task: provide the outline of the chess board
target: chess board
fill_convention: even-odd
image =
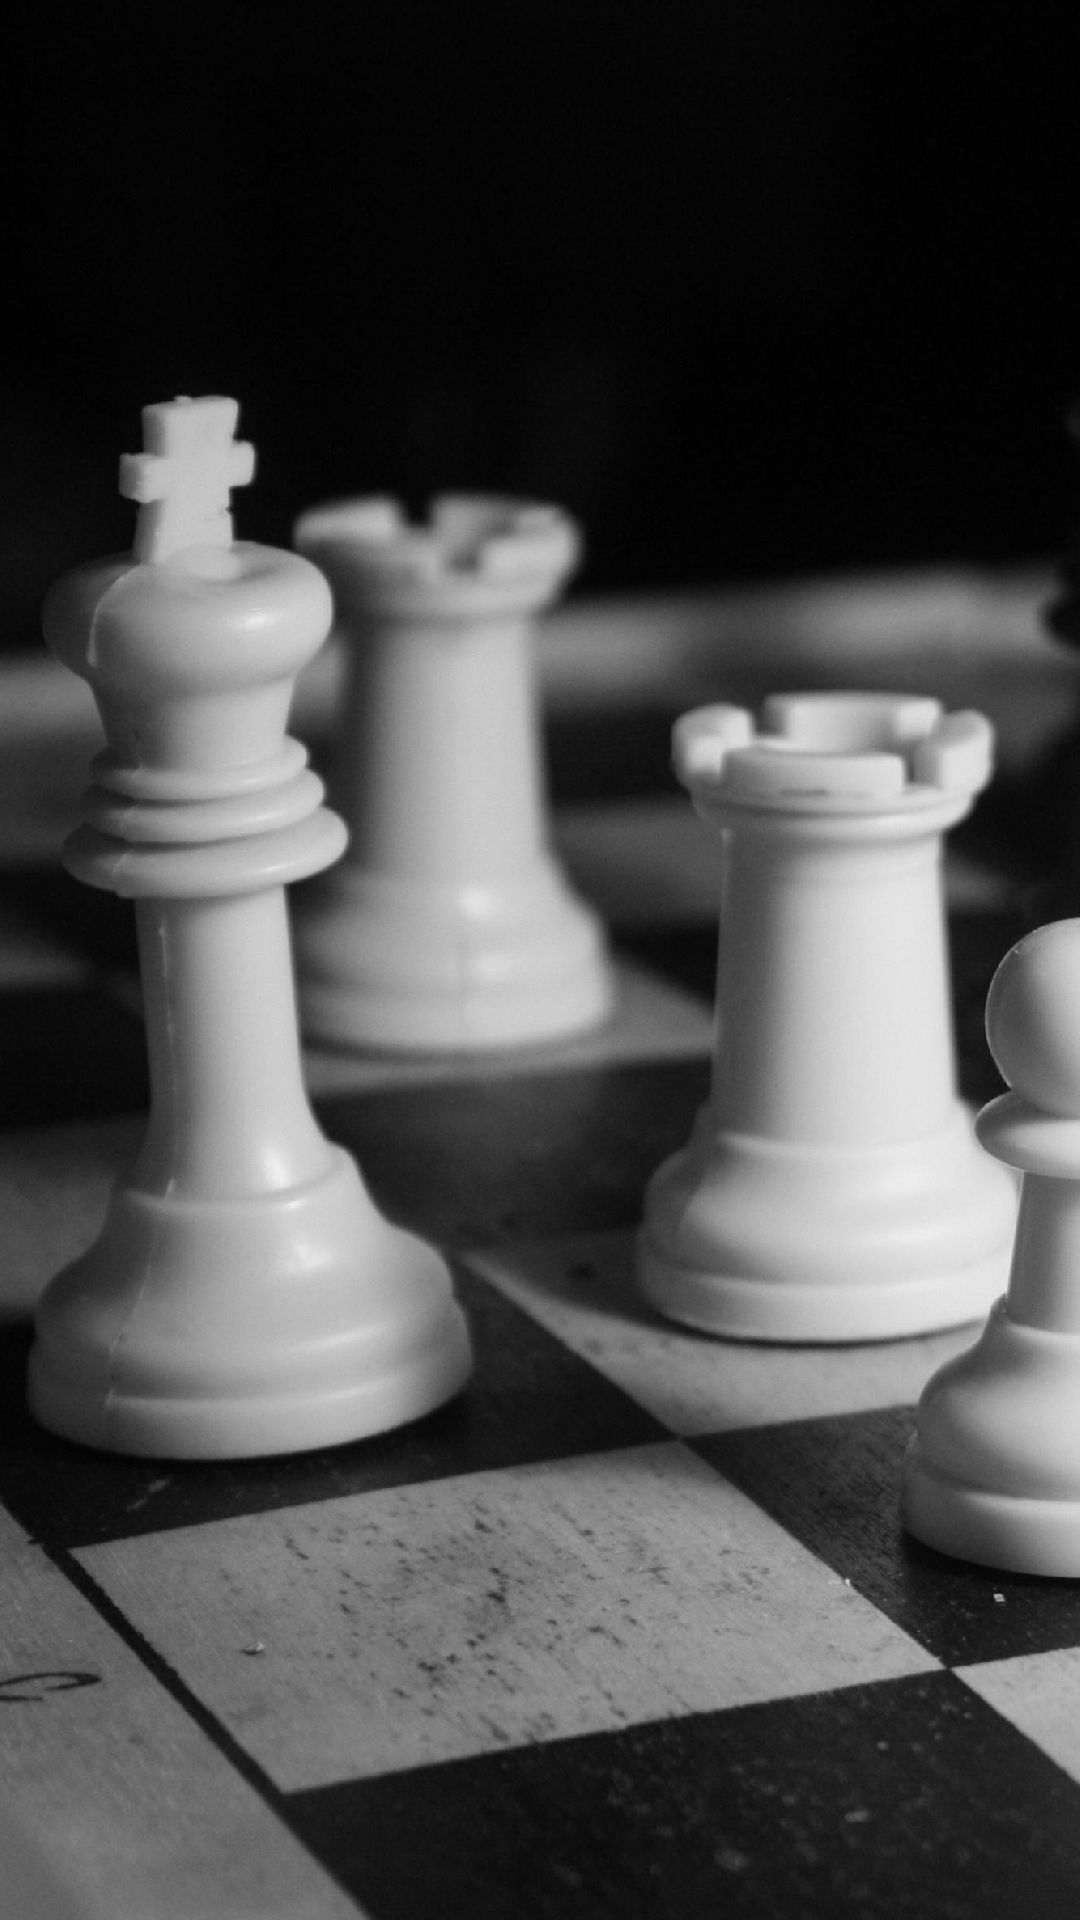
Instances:
[[[467,1064],[309,1055],[310,1086],[326,1131],[354,1152],[381,1208],[447,1251],[474,1331],[476,1378],[461,1399],[407,1430],[332,1451],[240,1464],[182,1466],[95,1455],[37,1431],[22,1406],[30,1312],[44,1280],[92,1238],[113,1173],[139,1134],[147,1089],[129,909],[67,881],[55,857],[96,737],[79,690],[36,661],[11,665],[0,702],[4,809],[0,827],[0,1368],[0,1803],[76,1894],[79,1912],[119,1920],[398,1920],[753,1915],[999,1916],[1080,1909],[1080,1592],[1074,1584],[1009,1576],[947,1560],[904,1540],[896,1514],[900,1458],[921,1384],[971,1333],[838,1349],[729,1345],[662,1324],[635,1300],[630,1251],[646,1177],[684,1138],[708,1084],[717,851],[667,778],[670,715],[700,698],[825,679],[914,685],[999,711],[1010,780],[1069,713],[1070,669],[1029,634],[1032,598],[1022,582],[1011,603],[1018,644],[987,642],[991,590],[914,583],[862,595],[878,626],[849,600],[735,603],[573,613],[555,626],[544,664],[557,836],[572,872],[608,917],[619,965],[620,1005],[610,1028],[561,1047]],[[949,854],[949,891],[961,1086],[978,1103],[999,1085],[981,1039],[981,1005],[993,966],[1026,924],[1033,873],[1001,848],[992,795],[986,822]],[[300,699],[315,738],[333,698],[333,658]],[[818,623],[832,649],[804,650]]]

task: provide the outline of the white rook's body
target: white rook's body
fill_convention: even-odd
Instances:
[[[46,636],[57,655],[92,684],[109,742],[65,857],[78,878],[135,900],[152,1084],[149,1125],[137,1160],[116,1187],[99,1241],[45,1290],[30,1369],[31,1408],[44,1424],[70,1437],[114,1450],[162,1456],[211,1457],[292,1451],[348,1440],[419,1416],[457,1390],[469,1369],[467,1334],[443,1263],[433,1249],[381,1219],[348,1155],[325,1138],[312,1115],[302,1082],[284,884],[319,870],[339,855],[345,838],[299,745],[284,735],[294,678],[329,630],[330,595],[319,571],[295,555],[232,540],[227,515],[209,505],[203,545],[169,547],[169,514],[156,485],[141,494],[154,507],[148,560],[108,559],[62,579],[46,604]],[[146,410],[163,434],[236,416],[230,402],[201,401]],[[190,511],[179,523],[193,537]]]
[[[716,1053],[712,1092],[687,1145],[650,1182],[638,1257],[648,1299],[670,1316],[717,1333],[757,1339],[851,1341],[912,1333],[976,1317],[1000,1285],[1006,1266],[1013,1211],[1011,1182],[978,1148],[955,1086],[940,877],[942,833],[968,810],[990,767],[990,728],[975,714],[945,717],[934,700],[839,694],[775,697],[765,708],[760,732],[743,709],[716,707],[686,715],[676,729],[676,767],[704,816],[723,838]]]
[[[487,499],[449,498],[436,502],[430,527],[409,527],[392,501],[359,500],[313,509],[296,524],[296,545],[322,567],[334,588],[337,624],[348,653],[347,682],[332,778],[333,796],[350,828],[347,859],[302,904],[296,927],[302,1022],[311,1037],[336,1046],[467,1052],[545,1042],[596,1024],[611,1010],[611,985],[598,923],[568,888],[549,847],[531,656],[531,618],[554,597],[577,557],[577,535],[558,509]]]

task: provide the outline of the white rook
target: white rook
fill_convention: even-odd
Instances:
[[[296,937],[303,1025],[312,1038],[337,1046],[464,1052],[544,1043],[598,1024],[610,1012],[613,989],[597,918],[569,890],[549,843],[531,655],[533,617],[555,597],[577,559],[578,539],[573,523],[557,508],[486,498],[448,497],[436,502],[429,525],[411,527],[391,500],[352,500],[312,509],[296,524],[295,544],[324,570],[334,590],[337,626],[348,652],[347,681],[330,789],[351,833],[348,857],[300,906]]]
[[[445,1266],[435,1250],[381,1218],[348,1155],[324,1137],[308,1105],[301,1070],[284,884],[320,870],[339,855],[346,837],[299,745],[284,734],[295,676],[329,631],[331,597],[319,571],[297,555],[232,540],[227,488],[251,474],[250,451],[232,446],[235,402],[207,398],[146,409],[147,454],[124,461],[121,486],[142,502],[136,552],[80,568],[53,588],[44,613],[49,646],[92,686],[108,739],[65,861],[80,879],[134,900],[147,1023],[152,1105],[136,1161],[117,1183],[98,1242],[45,1290],[30,1365],[30,1407],[44,1425],[71,1438],[126,1453],[203,1458],[291,1451],[349,1440],[415,1418],[457,1391],[469,1368],[468,1339]]]
[[[934,699],[840,693],[773,697],[756,727],[750,713],[725,705],[689,713],[675,727],[676,771],[722,842],[716,1050],[711,1094],[686,1145],[649,1183],[638,1269],[645,1295],[665,1314],[716,1334],[776,1341],[855,1341],[915,1333],[976,1317],[1001,1287],[1014,1217],[1012,1182],[981,1150],[956,1092],[941,881],[942,833],[966,813],[991,769],[991,731],[976,713],[944,715]]]

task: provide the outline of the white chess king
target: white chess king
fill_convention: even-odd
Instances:
[[[756,725],[748,711],[723,705],[685,715],[675,731],[676,770],[721,842],[721,894],[716,1048],[712,1089],[687,1146],[661,1167],[649,1185],[638,1255],[640,1283],[653,1306],[675,1319],[717,1334],[758,1340],[844,1342],[897,1337],[977,1318],[1004,1282],[1015,1212],[1011,1178],[980,1149],[955,1085],[941,881],[943,831],[965,814],[991,771],[991,729],[977,713],[944,714],[935,699],[851,693],[774,696]]]
[[[465,1053],[546,1043],[596,1025],[612,1011],[612,984],[599,921],[569,888],[549,845],[531,657],[531,621],[555,596],[577,560],[579,539],[573,523],[557,508],[486,497],[448,496],[435,502],[428,525],[409,525],[393,500],[360,499],[314,508],[296,523],[296,545],[325,571],[335,593],[337,627],[347,652],[346,688],[331,790],[351,833],[347,858],[299,904],[296,934],[302,1020],[308,1035],[332,1046]]]
[[[59,658],[91,684],[108,739],[65,861],[77,878],[135,901],[152,1088],[148,1129],[133,1164],[117,1183],[98,1242],[44,1291],[28,1375],[31,1410],[47,1428],[98,1447],[150,1456],[214,1458],[301,1450],[350,1440],[418,1417],[455,1393],[470,1368],[467,1332],[439,1254],[379,1216],[350,1157],[324,1137],[306,1100],[299,1051],[284,884],[322,869],[340,854],[345,837],[299,744],[284,734],[295,675],[326,637],[331,615],[329,590],[316,568],[296,555],[232,539],[228,489],[251,477],[252,449],[235,443],[236,402],[208,397],[145,409],[146,451],[121,463],[121,491],[140,502],[134,554],[102,560],[61,579],[45,605],[45,638]]]
[[[1051,923],[1029,934],[1008,953],[994,976],[987,1002],[987,1032],[993,1055],[1010,1089],[982,1109],[977,1126],[988,1151],[1022,1174],[1020,1204],[1007,1293],[995,1304],[978,1343],[937,1372],[923,1392],[905,1465],[902,1511],[907,1529],[926,1544],[955,1556],[1013,1571],[1054,1576],[1080,1575],[1080,918]]]

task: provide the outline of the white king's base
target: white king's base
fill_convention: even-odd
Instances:
[[[119,1188],[96,1246],[52,1281],[39,1308],[29,1384],[31,1411],[49,1430],[98,1448],[155,1457],[224,1458],[298,1451],[347,1442],[417,1419],[460,1390],[470,1369],[465,1319],[453,1299],[448,1271],[433,1248],[380,1219],[347,1156],[333,1149],[326,1178],[250,1202],[198,1203]]]

